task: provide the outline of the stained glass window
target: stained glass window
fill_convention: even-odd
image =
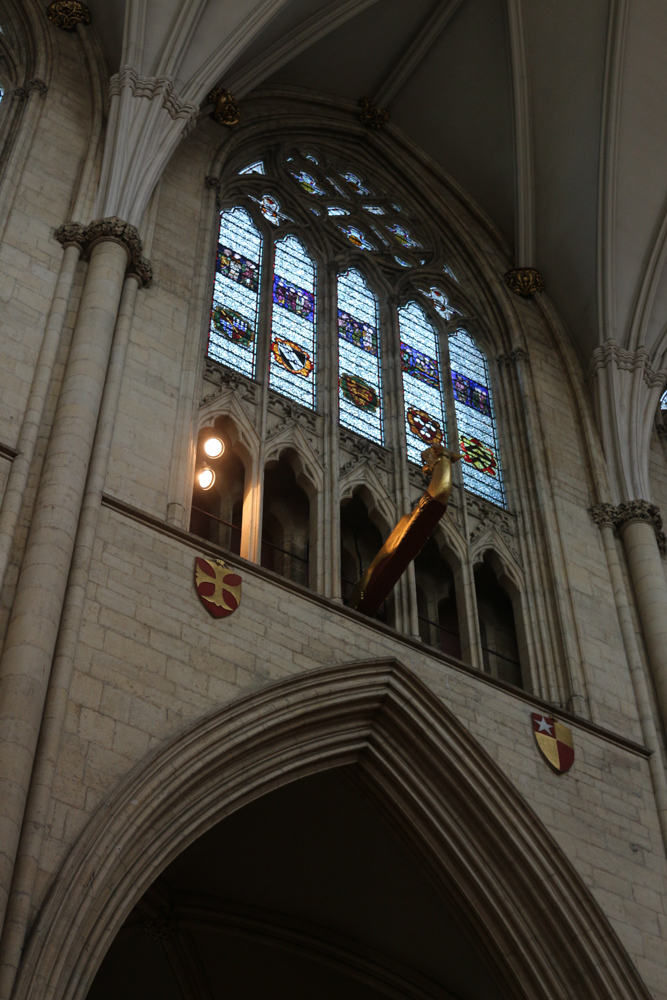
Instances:
[[[411,263],[404,260],[398,256],[394,254],[394,258],[401,266],[406,267],[411,267],[412,265]]]
[[[398,223],[387,223],[387,228],[401,245],[407,248],[413,248],[421,246],[410,234],[405,227]]]
[[[252,378],[255,368],[262,237],[246,212],[241,207],[221,212],[216,261],[216,268],[207,353],[212,359],[219,361]]]
[[[270,368],[270,385],[274,390],[310,408],[315,407],[315,267],[302,244],[294,237],[290,236],[276,243],[274,262],[271,351]]]
[[[399,322],[401,346],[401,362],[406,423],[408,459],[421,465],[421,454],[430,444],[445,443],[445,425],[440,374],[439,353],[436,332],[421,308],[415,302],[411,302],[399,310]]]
[[[358,227],[351,225],[346,226],[340,225],[339,227],[351,243],[357,248],[369,250],[374,250],[375,248],[362,231]]]
[[[259,160],[250,164],[238,172],[241,175],[249,175],[254,174],[265,175],[265,170],[263,161]]]
[[[385,210],[381,206],[373,205],[365,205],[364,207],[366,211],[372,214],[377,215],[385,215]]]
[[[349,210],[345,208],[339,206],[335,206],[329,205],[327,208],[327,213],[331,216],[349,215]]]
[[[361,196],[366,196],[371,194],[370,190],[366,187],[358,176],[351,172],[346,172],[341,174],[342,177],[348,187],[357,194]]]
[[[289,217],[282,212],[280,204],[278,200],[269,194],[264,194],[261,199],[255,199],[258,203],[263,216],[274,225],[278,226],[283,221],[289,220]]]
[[[661,408],[663,411],[667,410],[667,391],[665,392],[664,392],[661,398],[660,404]]]
[[[444,319],[448,321],[455,315],[460,315],[460,312],[450,305],[447,295],[434,285],[424,293],[433,303],[437,311]]]
[[[449,337],[450,360],[464,482],[467,489],[501,506],[505,505],[489,379],[486,359],[466,331],[459,329]]]
[[[303,170],[299,171],[291,171],[293,177],[308,194],[313,194],[322,196],[326,196],[327,192],[322,188],[311,174]]]
[[[341,424],[372,440],[382,444],[383,438],[380,358],[376,298],[367,286],[361,274],[355,270],[351,270],[338,278],[339,387],[339,408]]]
[[[311,154],[306,154],[306,158],[317,165],[319,165],[319,162],[315,156]]]
[[[453,272],[450,267],[446,264],[443,267],[443,271],[449,275],[454,281],[458,281],[458,280]]]
[[[327,179],[334,189],[345,198],[347,196],[341,185],[333,178],[330,176],[328,176]]]

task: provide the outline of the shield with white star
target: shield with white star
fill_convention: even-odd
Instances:
[[[560,773],[568,772],[574,761],[574,750],[572,733],[570,729],[550,716],[539,713],[532,713],[531,717],[535,739],[541,752],[551,766]]]

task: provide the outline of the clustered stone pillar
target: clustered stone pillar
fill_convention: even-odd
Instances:
[[[0,911],[0,919],[4,916],[29,786],[76,535],[125,274],[129,266],[146,267],[137,230],[116,217],[94,221],[85,230],[85,252],[90,260],[39,488],[0,667]]]
[[[658,700],[663,720],[667,726],[667,583],[662,558],[667,548],[667,540],[662,530],[662,520],[657,507],[642,500],[636,500],[618,505],[616,519],[616,526],[622,538],[635,594]]]

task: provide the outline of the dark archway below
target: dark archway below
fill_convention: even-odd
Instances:
[[[382,997],[432,997],[493,1000],[501,996],[479,953],[406,846],[393,831],[354,764],[301,779],[264,796],[227,817],[192,844],[170,864],[131,913],[106,956],[88,995],[89,1000],[179,1000],[183,995],[203,998],[223,995],[230,1000],[276,1000],[313,995],[321,999],[371,1000]]]

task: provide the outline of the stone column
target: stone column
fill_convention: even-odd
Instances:
[[[636,500],[620,504],[616,511],[616,525],[623,540],[651,667],[657,696],[663,721],[667,726],[667,581],[661,556],[667,551],[667,540],[662,530],[662,520],[657,507],[643,500]]]
[[[611,503],[599,503],[591,509],[593,519],[600,529],[619,622],[636,701],[644,744],[651,752],[648,762],[664,844],[667,851],[667,781],[646,676],[639,649],[620,562],[614,531],[618,515],[617,510]]]
[[[140,263],[141,244],[136,229],[118,218],[96,220],[86,229],[86,247],[90,260],[41,480],[0,668],[0,912],[3,918],[17,849],[76,534],[125,272],[132,259]]]

